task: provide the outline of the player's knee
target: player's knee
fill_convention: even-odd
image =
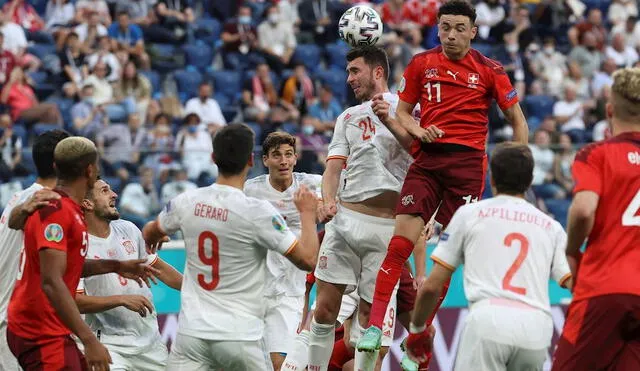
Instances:
[[[400,236],[405,238],[414,243],[417,241],[423,228],[424,228],[425,223],[421,215],[415,215],[401,214],[396,216],[396,221],[394,231],[394,236]]]
[[[327,324],[335,323],[337,319],[339,308],[335,310],[335,307],[331,305],[322,305],[319,303],[317,304],[313,319],[315,319],[316,323]]]

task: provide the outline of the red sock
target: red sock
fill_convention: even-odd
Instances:
[[[386,256],[377,275],[375,289],[369,323],[370,326],[375,326],[381,329],[390,299],[394,288],[400,277],[403,266],[410,256],[414,248],[414,243],[405,237],[394,235],[391,240]]]
[[[348,348],[343,339],[335,343],[331,357],[329,362],[328,371],[341,371],[345,363],[354,358],[354,352],[353,348]]]

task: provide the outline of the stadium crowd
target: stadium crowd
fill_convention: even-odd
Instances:
[[[269,133],[279,129],[297,135],[300,155],[296,170],[321,174],[335,121],[344,108],[355,103],[352,91],[345,86],[347,45],[338,40],[337,22],[344,9],[363,1],[303,0],[202,0],[3,0],[0,15],[0,131],[0,210],[13,193],[32,183],[35,177],[29,147],[33,136],[57,126],[95,141],[101,153],[103,175],[120,195],[119,203],[124,217],[142,227],[149,217],[156,215],[163,203],[185,190],[211,183],[218,173],[211,159],[211,136],[222,126],[245,121],[255,132],[257,144]],[[637,3],[632,0],[575,0],[507,1],[489,0],[477,2],[479,33],[472,47],[501,62],[519,93],[532,134],[531,145],[535,161],[533,192],[540,206],[564,224],[573,182],[570,170],[576,148],[588,142],[602,140],[609,134],[604,109],[612,80],[611,75],[617,68],[638,65],[640,40]],[[404,68],[413,55],[438,44],[435,26],[438,0],[372,1],[385,23],[384,45],[392,63],[392,91],[399,82]],[[495,104],[490,114],[490,144],[507,140],[513,134]],[[252,176],[265,172],[258,160]]]

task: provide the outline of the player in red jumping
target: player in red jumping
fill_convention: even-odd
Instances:
[[[514,130],[514,141],[524,143],[528,141],[528,127],[518,101],[518,96],[502,66],[471,47],[470,43],[477,33],[475,8],[466,1],[454,0],[441,5],[438,14],[438,33],[442,45],[414,56],[406,69],[398,90],[400,99],[394,120],[389,115],[389,105],[378,96],[374,98],[373,110],[403,144],[415,139],[412,150],[415,159],[406,176],[397,207],[394,236],[391,240],[386,257],[378,273],[368,329],[356,347],[362,351],[375,351],[380,346],[381,330],[384,314],[404,263],[409,257],[424,225],[438,208],[436,220],[445,227],[458,207],[466,203],[477,201],[482,195],[487,164],[485,149],[488,129],[488,111],[494,98]],[[421,108],[420,126],[415,125],[412,112],[418,102]]]
[[[100,371],[109,369],[110,357],[108,351],[99,341],[82,319],[73,297],[75,293],[80,277],[114,272],[126,277],[140,281],[152,268],[145,268],[146,259],[124,261],[108,260],[84,260],[87,252],[88,234],[80,203],[97,179],[98,168],[96,147],[89,139],[77,137],[69,137],[59,142],[54,152],[54,162],[58,180],[55,190],[61,197],[29,216],[24,227],[25,240],[15,288],[9,304],[7,339],[9,347],[24,370],[87,370]],[[85,348],[86,361],[69,335],[72,331],[79,337]]]
[[[568,222],[567,258],[576,281],[567,319],[554,358],[553,371],[593,370],[640,371],[640,280],[638,275],[640,264],[640,68],[618,70],[613,76],[612,92],[606,110],[614,137],[607,140],[589,145],[580,150],[576,156],[572,171],[575,181],[574,198],[569,211]],[[579,250],[588,236],[588,241],[584,254]]]

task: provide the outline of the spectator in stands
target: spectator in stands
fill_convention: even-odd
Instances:
[[[166,176],[167,171],[177,165],[173,157],[175,139],[172,133],[171,124],[171,118],[165,114],[160,113],[154,117],[153,126],[147,133],[141,145],[142,151],[146,152],[145,157],[143,162],[145,166],[153,169],[156,174],[158,174],[161,179]]]
[[[625,23],[629,17],[638,17],[638,9],[636,1],[632,0],[613,0],[609,7],[608,12],[608,19],[613,27]]]
[[[409,21],[415,26],[426,32],[426,29],[435,25],[437,21],[437,14],[439,6],[439,1],[435,0],[407,0],[403,7],[403,15],[405,19]]]
[[[532,71],[536,78],[540,79],[545,87],[546,94],[557,97],[562,94],[563,80],[567,71],[566,57],[555,49],[555,38],[549,37],[544,41],[543,48],[535,55],[532,65],[531,63]]]
[[[44,29],[45,23],[32,5],[30,5],[28,1],[22,0],[10,0],[3,5],[2,10],[6,18],[8,16],[9,21],[19,25],[27,32],[31,35]]]
[[[612,75],[617,68],[615,60],[608,58],[603,61],[599,71],[594,74],[591,83],[591,92],[595,98],[599,98],[601,95],[604,87],[610,87],[613,82]]]
[[[271,132],[281,130],[293,135],[295,135],[299,130],[297,123],[300,117],[299,111],[283,105],[276,105],[270,110],[266,126],[264,134],[266,135]]]
[[[22,139],[13,132],[12,121],[8,114],[2,114],[0,117],[0,128],[2,131],[0,134],[0,182],[5,183],[11,181],[12,177],[27,176],[30,172],[21,164],[22,158],[22,150],[23,146]]]
[[[75,22],[79,24],[87,22],[93,13],[97,13],[102,24],[108,27],[111,23],[111,18],[108,6],[106,1],[102,0],[78,0],[76,3],[76,9]],[[138,1],[132,1],[133,4]]]
[[[98,61],[104,62],[108,67],[109,73],[106,79],[110,82],[116,82],[120,79],[122,70],[120,62],[116,55],[111,52],[111,41],[109,36],[101,36],[98,40],[98,47],[95,52],[86,58],[86,63],[88,67],[87,71],[94,68]]]
[[[138,228],[142,229],[146,223],[160,208],[159,199],[154,182],[154,174],[153,169],[145,167],[140,167],[139,171],[140,177],[140,182],[132,182],[126,185],[122,192],[120,202],[120,209],[122,219],[128,220],[134,223]]]
[[[0,32],[0,85],[4,84],[7,82],[12,70],[16,64],[16,59],[14,55],[10,51],[5,49],[3,45],[4,45],[4,36],[2,32]]]
[[[314,120],[311,121],[314,131],[323,134],[330,136],[335,126],[337,117],[342,113],[342,108],[338,102],[334,98],[330,85],[324,85],[320,87],[319,94],[319,100],[309,108],[309,114]],[[304,125],[301,129],[309,131],[309,129],[305,129]]]
[[[171,33],[173,38],[166,41],[177,43],[186,42],[188,43],[193,41],[193,27],[195,19],[194,13],[189,0],[159,0],[154,8],[155,16],[158,21],[158,25]]]
[[[3,42],[3,49],[7,50],[13,54],[16,59],[17,65],[28,71],[35,71],[40,67],[41,63],[39,59],[33,55],[26,52],[28,44],[26,34],[22,27],[17,24],[7,20],[4,13],[0,11],[0,32],[4,35]]]
[[[639,60],[639,56],[637,52],[634,47],[631,47],[626,44],[624,35],[621,33],[613,34],[611,44],[606,47],[605,52],[606,57],[614,60],[617,67],[619,68],[632,67]]]
[[[211,153],[213,152],[212,139],[208,132],[199,129],[200,119],[197,114],[191,113],[186,116],[183,121],[183,126],[177,134],[176,141],[175,151],[180,154],[182,161],[182,165],[187,171],[189,180],[197,180],[201,184],[205,183],[213,178],[217,177],[218,173],[217,166],[212,162]]]
[[[302,43],[310,43],[315,42],[316,44],[323,45],[335,41],[337,37],[337,32],[333,31],[337,29],[337,19],[334,19],[337,8],[333,2],[328,0],[303,0],[299,5],[298,9],[300,18],[301,19],[299,41]]]
[[[598,69],[599,69],[604,59],[604,55],[597,47],[597,39],[593,32],[584,32],[582,35],[581,43],[573,47],[569,55],[569,60],[577,62],[581,68],[585,77],[590,80]]]
[[[322,164],[326,161],[327,141],[328,137],[322,134],[315,129],[318,120],[309,116],[302,117],[302,124],[300,132],[297,136],[297,152],[299,156],[296,168],[297,171],[312,173],[322,173],[323,169]]]
[[[136,104],[134,100],[130,98],[117,99],[114,93],[113,87],[106,78],[108,71],[108,66],[103,62],[98,62],[94,67],[91,75],[86,78],[84,83],[93,85],[94,91],[93,99],[95,105],[104,105],[106,111],[111,122],[124,122],[129,114],[136,111]]]
[[[211,85],[207,80],[200,83],[198,90],[198,96],[188,100],[185,105],[185,114],[194,113],[198,115],[202,123],[201,129],[210,128],[215,131],[227,124],[226,120],[217,101],[212,98],[213,89]]]
[[[296,32],[299,31],[299,27],[301,22],[298,11],[300,0],[282,0],[277,3],[281,19],[290,22]]]
[[[253,61],[257,57],[258,41],[256,28],[252,24],[252,11],[250,7],[246,6],[239,7],[237,17],[229,21],[225,24],[221,35],[224,65],[226,69],[239,70],[243,70],[248,68]]]
[[[256,68],[256,72],[254,76],[244,84],[242,95],[242,103],[243,113],[245,121],[254,121],[260,123],[264,122],[272,106],[276,104],[278,100],[278,96],[273,82],[271,78],[269,67],[266,63],[260,63]]]
[[[564,88],[565,84],[571,84],[575,87],[577,96],[578,99],[584,101],[590,100],[591,98],[590,84],[588,79],[583,76],[582,70],[579,64],[575,61],[568,62],[568,72],[567,76],[563,85],[563,95],[564,93]]]
[[[33,83],[20,67],[15,67],[12,71],[8,82],[4,85],[0,94],[0,102],[9,106],[11,117],[13,121],[21,120],[29,125],[41,122],[45,123],[62,125],[62,120],[60,112],[55,104],[49,103],[40,103],[37,98],[32,87]]]
[[[282,18],[276,5],[272,5],[267,8],[265,20],[259,25],[257,29],[259,45],[268,64],[278,75],[281,75],[283,69],[289,66],[292,57],[296,47],[296,40],[292,24],[287,20]]]
[[[573,0],[569,2],[564,0],[546,0],[538,2],[533,14],[533,23],[537,26],[539,37],[546,37],[554,35],[558,35],[562,31],[562,27],[571,24],[575,18],[581,17],[585,7],[581,1],[577,0]],[[529,2],[530,4],[537,2]]]
[[[67,34],[63,49],[58,54],[62,70],[61,80],[63,83],[70,82],[78,88],[82,85],[84,80],[88,75],[88,69],[85,63],[85,55],[82,50],[78,35],[74,31]]]
[[[585,132],[585,126],[584,117],[586,108],[585,103],[577,99],[576,88],[570,84],[566,84],[564,91],[564,99],[558,101],[554,104],[553,109],[554,118],[560,126],[560,130],[570,136],[573,142],[578,143],[583,143],[586,141]]]
[[[575,156],[576,152],[571,141],[571,137],[566,134],[561,134],[558,142],[560,149],[555,156],[554,163],[554,174],[555,182],[563,188],[565,194],[570,195],[573,190],[574,184],[571,169]]]
[[[113,42],[113,49],[119,51],[124,51],[133,57],[140,65],[145,70],[150,68],[150,60],[148,55],[145,50],[145,46],[144,42],[142,29],[137,25],[131,23],[130,17],[128,11],[119,11],[117,18],[117,22],[113,23],[108,29],[108,33]]]
[[[81,24],[75,27],[74,31],[78,36],[78,38],[82,45],[82,49],[84,53],[88,54],[92,53],[98,42],[99,37],[108,35],[108,30],[104,25],[100,23],[100,19],[97,12],[92,12],[89,16],[87,22]]]
[[[584,33],[589,32],[595,37],[595,45],[598,51],[604,51],[604,47],[607,39],[607,31],[602,22],[602,12],[597,8],[593,8],[589,10],[587,21],[577,24],[569,29],[568,34],[569,39],[572,45],[575,46],[579,44],[580,40],[584,40],[582,37]]]
[[[73,123],[73,127],[75,132],[80,135],[88,138],[94,140],[97,134],[101,129],[109,124],[109,120],[103,105],[95,105],[93,101],[94,88],[93,85],[86,84],[81,88],[79,96],[81,100],[71,107],[71,116]]]
[[[519,47],[519,51],[524,52],[527,48],[536,38],[536,34],[535,30],[531,25],[529,9],[523,5],[517,5],[512,8],[510,12],[510,16],[506,18],[492,29],[490,35],[492,38],[498,42],[517,42]]]
[[[133,164],[139,164],[141,157],[141,152],[143,145],[144,141],[147,136],[147,130],[143,126],[142,118],[141,114],[136,112],[129,115],[127,122],[130,134],[132,146],[132,154],[131,158]]]
[[[307,73],[305,65],[300,62],[295,65],[293,73],[285,82],[282,86],[281,96],[283,104],[289,108],[289,109],[294,108],[299,111],[302,115],[306,114],[309,106],[314,103],[315,99],[313,82]]]
[[[134,62],[130,60],[124,66],[121,79],[114,85],[114,94],[116,101],[122,101],[126,99],[134,101],[136,105],[136,112],[139,112],[142,116],[146,115],[147,108],[151,99],[152,91],[152,87],[150,82],[147,77],[139,73]]]
[[[192,190],[197,188],[196,184],[188,180],[187,171],[183,168],[178,168],[169,172],[169,176],[172,180],[166,183],[162,187],[161,192],[161,196],[162,204],[166,204],[172,199],[186,191]]]
[[[626,21],[613,27],[611,31],[612,34],[621,34],[624,36],[626,45],[637,49],[640,45],[640,23],[637,16],[629,16]]]
[[[476,6],[476,10],[477,14],[476,23],[478,27],[478,37],[483,40],[488,40],[492,28],[496,26],[505,19],[505,8],[501,5],[499,0],[488,0],[486,1],[480,1]]]
[[[96,136],[96,145],[100,154],[100,158],[104,172],[109,176],[116,176],[124,182],[128,181],[131,172],[136,173],[137,169],[137,156],[134,151],[131,133],[127,124],[112,124],[107,126],[103,126]]]
[[[554,183],[554,153],[549,147],[551,143],[549,133],[543,130],[537,130],[534,134],[534,143],[529,145],[533,155],[534,165],[532,187],[536,196],[545,199],[551,198],[558,199],[562,199],[566,198],[566,194],[561,187]]]
[[[526,87],[525,84],[525,72],[524,67],[527,62],[523,56],[519,51],[519,46],[516,40],[510,39],[498,49],[495,57],[503,66],[505,71],[509,77],[510,80],[520,95],[520,96],[524,96]],[[506,126],[510,129],[510,124]],[[537,45],[537,44],[533,44],[530,46]]]
[[[45,24],[44,28],[49,32],[56,32],[62,29],[64,29],[71,25],[74,19],[75,13],[75,8],[73,3],[68,0],[48,0],[45,13]]]
[[[404,31],[408,26],[408,19],[405,19],[403,11],[404,5],[404,0],[386,0],[381,7],[380,14],[385,27],[392,31],[396,32],[397,36],[401,36]]]

